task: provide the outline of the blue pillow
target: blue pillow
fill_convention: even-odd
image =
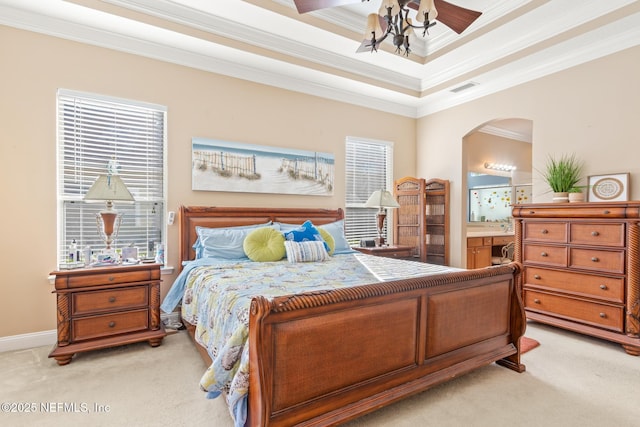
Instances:
[[[334,239],[335,245],[334,254],[349,253],[354,252],[346,239],[344,229],[344,220],[340,220],[319,226],[322,229],[330,233]]]
[[[310,220],[307,220],[300,226],[289,231],[283,232],[284,236],[287,241],[301,242],[308,241],[320,241],[324,243],[325,249],[328,253],[329,247],[322,237],[318,229],[314,226]]]
[[[244,239],[252,231],[258,228],[268,226],[272,223],[268,223],[243,226],[212,228],[208,228],[196,226],[196,231],[198,238],[194,247],[197,259],[202,258],[235,259],[247,259],[243,246]],[[277,227],[273,226],[273,228],[280,229]]]

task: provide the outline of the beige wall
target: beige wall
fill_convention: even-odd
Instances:
[[[82,44],[0,26],[0,110],[2,137],[0,152],[3,163],[0,173],[3,208],[0,212],[2,227],[0,252],[3,276],[0,285],[0,298],[3,302],[3,321],[0,325],[0,337],[56,329],[55,300],[47,276],[56,266],[56,90],[63,88],[143,101],[168,106],[168,147],[167,152],[168,210],[176,210],[178,205],[344,207],[344,197],[344,146],[345,136],[365,137],[394,142],[394,178],[415,174],[415,120],[166,63]],[[207,137],[292,148],[315,149],[334,153],[336,160],[336,188],[332,197],[205,192],[191,191],[191,140],[193,136]],[[168,226],[167,264],[176,266],[177,258],[177,225]],[[163,276],[163,296],[175,276]]]
[[[47,276],[56,265],[56,187],[55,98],[58,87],[156,103],[168,107],[168,148],[167,152],[168,210],[175,210],[180,204],[232,206],[284,206],[343,207],[344,189],[338,184],[332,197],[203,192],[191,192],[190,146],[193,135],[276,146],[331,151],[336,155],[336,182],[344,182],[344,138],[349,135],[395,142],[394,167],[395,179],[403,176],[438,177],[452,180],[451,240],[451,264],[464,265],[460,238],[465,231],[462,184],[466,171],[464,137],[484,123],[503,118],[520,118],[533,120],[533,168],[541,169],[547,154],[575,152],[586,162],[585,175],[615,172],[631,172],[631,198],[640,199],[640,184],[633,186],[640,172],[635,121],[640,109],[640,86],[637,81],[640,46],[423,118],[415,120],[108,50],[0,26],[0,116],[2,120],[0,191],[4,205],[0,215],[2,227],[0,253],[3,275],[0,291],[4,309],[0,337],[55,329],[55,301]],[[177,258],[177,225],[168,227],[167,263],[175,265]],[[534,172],[534,201],[548,201],[545,187]],[[164,276],[163,295],[174,277]]]
[[[417,174],[423,178],[438,177],[452,180],[451,240],[452,244],[450,258],[453,265],[464,265],[464,250],[461,237],[465,231],[465,192],[466,154],[463,142],[466,135],[485,123],[498,119],[516,118],[533,120],[533,202],[550,202],[551,196],[536,170],[542,170],[547,156],[574,153],[585,162],[584,175],[625,172],[631,173],[630,199],[640,199],[640,169],[637,122],[640,109],[640,85],[637,78],[640,61],[640,47],[635,47],[597,60],[419,119],[417,125]]]

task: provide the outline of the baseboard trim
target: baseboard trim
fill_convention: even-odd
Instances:
[[[19,350],[55,344],[57,339],[57,330],[48,330],[50,331],[45,331],[5,337],[0,337],[0,352]]]
[[[0,337],[0,352],[19,350],[55,344],[57,340],[57,330],[48,330],[50,331],[45,331],[5,337]],[[172,313],[161,313],[161,321],[165,322],[167,321],[180,322],[180,312],[174,312]]]

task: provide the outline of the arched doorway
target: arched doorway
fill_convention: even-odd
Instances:
[[[526,190],[531,188],[533,171],[532,164],[533,122],[527,119],[517,118],[491,120],[478,126],[465,135],[462,142],[462,185],[461,204],[462,208],[461,229],[464,237],[471,235],[493,234],[508,229],[511,223],[511,202],[528,202]],[[463,238],[462,259],[468,259],[467,242]],[[489,168],[492,164],[514,166],[514,171],[498,167],[494,169]],[[495,194],[498,198],[491,198],[490,194]],[[473,261],[466,266],[475,266]],[[482,191],[474,191],[475,187]]]

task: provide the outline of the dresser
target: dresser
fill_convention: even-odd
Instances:
[[[523,264],[520,287],[527,317],[529,319],[619,343],[631,355],[640,355],[640,202],[592,202],[588,203],[560,203],[515,205],[513,211],[516,245],[514,259]]]
[[[57,309],[57,344],[48,356],[55,358],[59,365],[69,364],[76,353],[121,345],[147,340],[152,347],[159,346],[166,334],[160,320],[160,263],[125,266],[113,266],[55,271],[51,273],[55,278],[55,289]]]

